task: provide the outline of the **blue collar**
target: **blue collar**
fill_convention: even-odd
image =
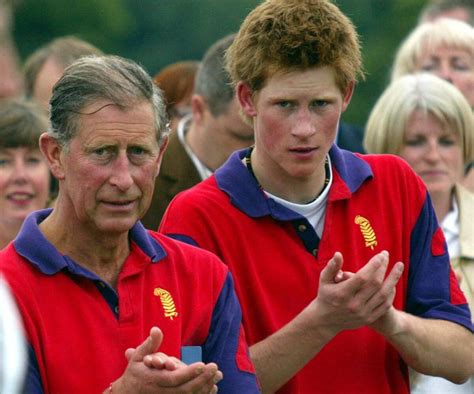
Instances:
[[[300,215],[285,207],[266,196],[255,179],[243,164],[242,160],[251,148],[247,148],[233,153],[223,166],[216,170],[215,176],[218,187],[230,197],[232,204],[249,216],[255,218],[270,215],[275,219],[283,221],[301,219]],[[334,144],[329,153],[331,160],[334,176],[329,199],[348,198],[359,188],[366,179],[373,177],[372,171],[368,163],[359,155],[348,151],[342,150]]]
[[[71,273],[82,275],[88,277],[95,276],[75,262],[67,256],[60,254],[58,250],[46,239],[39,228],[39,224],[52,212],[52,209],[45,209],[32,213],[26,218],[18,235],[14,241],[14,245],[17,252],[27,259],[39,269],[43,273],[49,275],[53,275],[62,270],[67,268]],[[139,221],[130,230],[130,239],[155,263],[167,256],[166,253],[158,241],[149,235],[147,231]]]

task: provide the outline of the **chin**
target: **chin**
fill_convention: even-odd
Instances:
[[[111,234],[115,233],[119,234],[128,232],[136,223],[139,220],[136,218],[125,218],[121,219],[108,219],[96,224],[97,226],[102,232]]]
[[[431,184],[427,184],[427,189],[430,194],[434,194],[449,193],[452,191],[455,185],[453,184],[444,184],[435,183]]]

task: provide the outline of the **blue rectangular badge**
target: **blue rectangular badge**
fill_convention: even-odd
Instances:
[[[185,346],[181,347],[181,361],[188,365],[197,362],[202,361],[202,350],[201,346]]]

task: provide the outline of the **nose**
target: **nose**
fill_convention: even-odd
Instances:
[[[440,155],[439,146],[436,142],[437,141],[430,141],[427,145],[427,149],[425,153],[425,159],[430,162],[435,162],[439,160],[440,159]]]
[[[447,63],[441,63],[440,67],[439,68],[435,74],[439,77],[451,83],[453,83],[452,70],[451,66]]]
[[[127,155],[126,152],[120,152],[114,162],[114,164],[112,167],[112,174],[109,180],[110,184],[118,188],[119,190],[124,191],[128,190],[133,184],[134,182],[133,178],[131,174],[131,164]]]
[[[304,138],[308,137],[312,135],[316,132],[316,128],[312,120],[312,115],[309,110],[310,109],[305,108],[301,108],[296,115],[296,121],[293,126],[291,131],[292,135]]]
[[[27,182],[28,178],[28,172],[26,164],[23,160],[15,160],[12,175],[13,181],[18,184],[23,184]]]

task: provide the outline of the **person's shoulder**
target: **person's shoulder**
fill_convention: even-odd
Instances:
[[[179,192],[173,199],[170,205],[174,205],[178,204],[185,207],[201,207],[215,204],[215,201],[225,196],[218,186],[214,174],[211,177],[198,183],[190,188]]]
[[[458,183],[455,186],[455,193],[457,201],[459,206],[460,216],[460,220],[466,223],[471,220],[474,214],[474,193],[473,193],[462,185]],[[473,249],[474,251],[474,244]]]
[[[354,153],[355,155],[369,163],[372,166],[387,166],[385,165],[395,166],[408,167],[408,165],[403,159],[396,155],[390,154],[368,154]]]
[[[14,242],[10,242],[4,249],[0,250],[0,272],[5,272],[9,274],[11,272],[14,276],[19,276],[18,272],[27,270],[29,264],[22,264],[24,259],[21,255],[18,254],[14,246]]]
[[[398,156],[390,154],[355,154],[359,157],[367,163],[368,163],[373,173],[373,183],[383,190],[388,191],[392,191],[397,194],[404,193],[413,196],[418,195],[423,201],[426,194],[426,186],[422,180],[408,164],[408,163]]]
[[[402,176],[417,176],[414,172],[408,164],[408,163],[398,156],[391,154],[360,154],[356,153],[355,155],[367,162],[370,166],[375,175],[379,173],[385,174],[389,173],[394,176],[398,174]]]
[[[3,276],[8,283],[15,294],[24,293],[32,294],[39,285],[39,278],[44,276],[40,270],[39,270],[25,258],[20,255],[16,250],[12,241],[7,247],[0,251],[0,275]]]
[[[458,183],[455,186],[455,190],[457,195],[459,199],[470,206],[474,206],[474,193],[462,185]]]
[[[179,240],[167,235],[149,230],[147,230],[149,235],[162,247],[166,254],[167,259],[183,266],[191,267],[195,268],[198,264],[200,270],[209,270],[209,266],[222,271],[227,271],[226,265],[213,253],[209,251]],[[207,264],[202,265],[203,261]]]

